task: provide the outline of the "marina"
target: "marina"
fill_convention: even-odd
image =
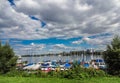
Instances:
[[[98,52],[95,52],[91,53],[86,51],[86,52],[79,51],[77,52],[64,53],[52,54],[36,55],[32,55],[20,56],[18,60],[18,63],[22,63],[22,69],[25,70],[37,70],[39,69],[43,71],[48,72],[52,70],[66,70],[70,69],[73,65],[77,64],[83,67],[87,68],[92,67],[96,69],[101,68],[105,68],[105,64],[103,59],[103,55],[99,54],[101,53],[98,54]]]

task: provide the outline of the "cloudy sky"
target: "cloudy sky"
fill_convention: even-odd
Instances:
[[[99,50],[105,50],[107,44],[109,44],[114,36],[116,35],[120,35],[120,0],[0,0],[0,39],[4,45],[4,42],[9,41],[10,44],[14,50],[16,54],[28,54],[32,53],[32,51],[37,54],[38,54],[67,51],[74,50],[81,50],[85,49],[92,48]]]

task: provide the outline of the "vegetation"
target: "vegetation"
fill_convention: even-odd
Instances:
[[[104,77],[108,76],[105,72],[101,70],[97,70],[92,68],[83,68],[79,66],[77,66],[73,68],[65,71],[51,71],[47,73],[40,71],[41,70],[35,71],[28,71],[14,70],[9,72],[4,76],[11,77],[34,77],[49,78],[59,78],[74,79],[79,79],[77,80],[82,79],[83,79],[95,77]]]
[[[115,36],[112,41],[111,43],[112,44],[107,46],[107,50],[104,55],[104,59],[107,65],[108,71],[109,74],[114,75],[119,75],[120,77],[120,37],[119,36]]]
[[[120,83],[120,78],[116,77],[100,77],[88,79],[77,80],[73,79],[72,80],[70,79],[66,79],[52,78],[41,78],[27,77],[28,78],[22,77],[0,77],[0,83],[35,83],[33,82],[38,83]]]
[[[13,50],[7,42],[5,45],[2,45],[0,41],[0,73],[0,74],[4,74],[8,72],[12,69],[15,68],[17,57],[15,57],[15,55],[13,51]]]
[[[75,67],[77,68],[73,68],[67,71],[64,71],[60,72],[62,71],[58,72],[58,75],[56,75],[62,78],[73,79],[83,79],[95,77],[104,77],[108,75],[103,71],[102,70],[98,70],[91,68],[87,69],[89,68],[83,68],[79,66]]]

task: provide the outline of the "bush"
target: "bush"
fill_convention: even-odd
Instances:
[[[55,72],[57,71],[51,71],[47,73],[40,71],[41,70],[35,71],[29,71],[31,72],[27,71],[14,70],[7,73],[6,76],[10,76],[15,77],[15,76],[24,77],[34,77],[49,78],[57,78],[55,77],[60,78],[75,79],[84,79],[94,77],[98,77],[102,76],[100,77],[107,76],[105,72],[101,70],[97,70],[92,68],[83,68],[79,66],[77,66],[73,68],[65,71],[61,71]]]
[[[74,79],[83,79],[93,77],[98,77],[102,76],[100,77],[107,76],[105,72],[102,70],[98,70],[91,68],[83,68],[79,66],[76,67],[67,71],[61,71],[59,75],[61,75],[59,76],[63,78]]]
[[[14,70],[11,71],[5,74],[5,76],[14,77],[30,77],[30,74],[24,71]]]

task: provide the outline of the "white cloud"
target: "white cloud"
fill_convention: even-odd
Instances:
[[[86,11],[91,9],[92,8],[91,4],[90,6],[87,4],[83,4],[79,1],[81,0],[75,0],[76,4],[75,2],[75,9],[77,9],[79,11]]]
[[[107,37],[100,37],[91,39],[90,36],[99,34],[104,33],[109,33],[113,35],[117,34],[120,35],[120,28],[119,30],[120,24],[120,10],[119,12],[120,6],[120,0],[72,0],[15,0],[16,7],[14,7],[10,6],[10,3],[6,0],[0,0],[0,38],[2,39],[11,38],[27,40],[41,39],[54,38],[60,38],[67,39],[77,37],[85,37],[81,40],[71,42],[74,44],[79,44],[83,42],[84,39],[87,43],[95,45],[99,44],[100,45],[105,43],[103,42],[109,42],[110,40],[113,36]],[[35,16],[39,18],[47,23],[47,24],[48,25],[43,28],[40,27],[40,22],[33,20],[29,18],[29,14]],[[62,48],[67,48],[63,45],[55,45]]]
[[[83,42],[82,40],[76,40],[78,41],[73,41],[72,44],[79,44]]]
[[[97,49],[103,49],[101,50],[106,49],[106,45],[110,44],[110,42],[111,42],[113,37],[111,36],[113,35],[107,35],[105,36],[98,36],[91,38],[87,37],[83,37],[81,40],[73,41],[72,44],[79,44],[86,43],[90,45],[90,47]]]
[[[52,46],[54,49],[66,49],[71,47],[68,47],[63,44],[56,44]]]
[[[110,33],[112,29],[114,31],[118,29],[120,25],[119,22],[120,22],[119,17],[120,17],[119,12],[120,14],[119,9],[120,7],[118,5],[120,1],[118,0],[110,1],[112,0],[107,0],[105,4],[103,0],[96,0],[98,1],[92,0],[68,0],[45,0],[47,1],[41,0],[15,0],[16,7],[11,7],[8,1],[0,0],[1,1],[0,6],[1,6],[0,11],[1,9],[0,15],[1,13],[0,20],[1,32],[5,32],[4,33],[0,33],[0,35],[6,35],[2,38],[10,38],[29,39],[40,39],[53,37],[64,38],[69,38],[83,36],[87,36],[101,33],[105,32],[109,32]],[[34,15],[40,18],[48,23],[48,27],[47,25],[44,29],[40,27],[40,23],[36,21],[31,20],[28,16],[29,15]],[[19,27],[17,28],[15,30],[15,27]],[[36,30],[36,29],[38,29],[37,33]]]
[[[5,35],[1,37],[4,38],[11,38],[26,39],[32,39],[43,38],[48,37],[43,34],[44,32],[45,34],[47,30],[45,28],[45,30],[40,27],[40,22],[36,21],[30,19],[28,15],[23,13],[24,12],[18,12],[13,8],[12,8],[6,0],[5,2],[2,0],[2,3],[1,1],[0,6],[3,8],[0,8],[1,12],[0,13],[1,17],[0,15],[1,20],[0,25],[1,31],[4,33],[0,33],[0,35]],[[37,33],[36,30],[37,28],[41,33]]]
[[[77,45],[77,47],[73,46],[68,46],[64,44],[54,44],[52,45],[46,45],[48,46],[45,48],[49,48],[47,52],[45,53],[58,53],[65,52],[69,52],[74,50],[75,51],[82,50],[83,48],[82,47],[78,47]]]
[[[20,55],[23,54],[30,54],[35,53],[39,54],[43,53],[42,50],[43,52],[46,47],[46,44],[38,44],[32,43],[28,45],[24,45],[20,43],[22,42],[13,42],[14,44],[12,46],[16,54]]]

